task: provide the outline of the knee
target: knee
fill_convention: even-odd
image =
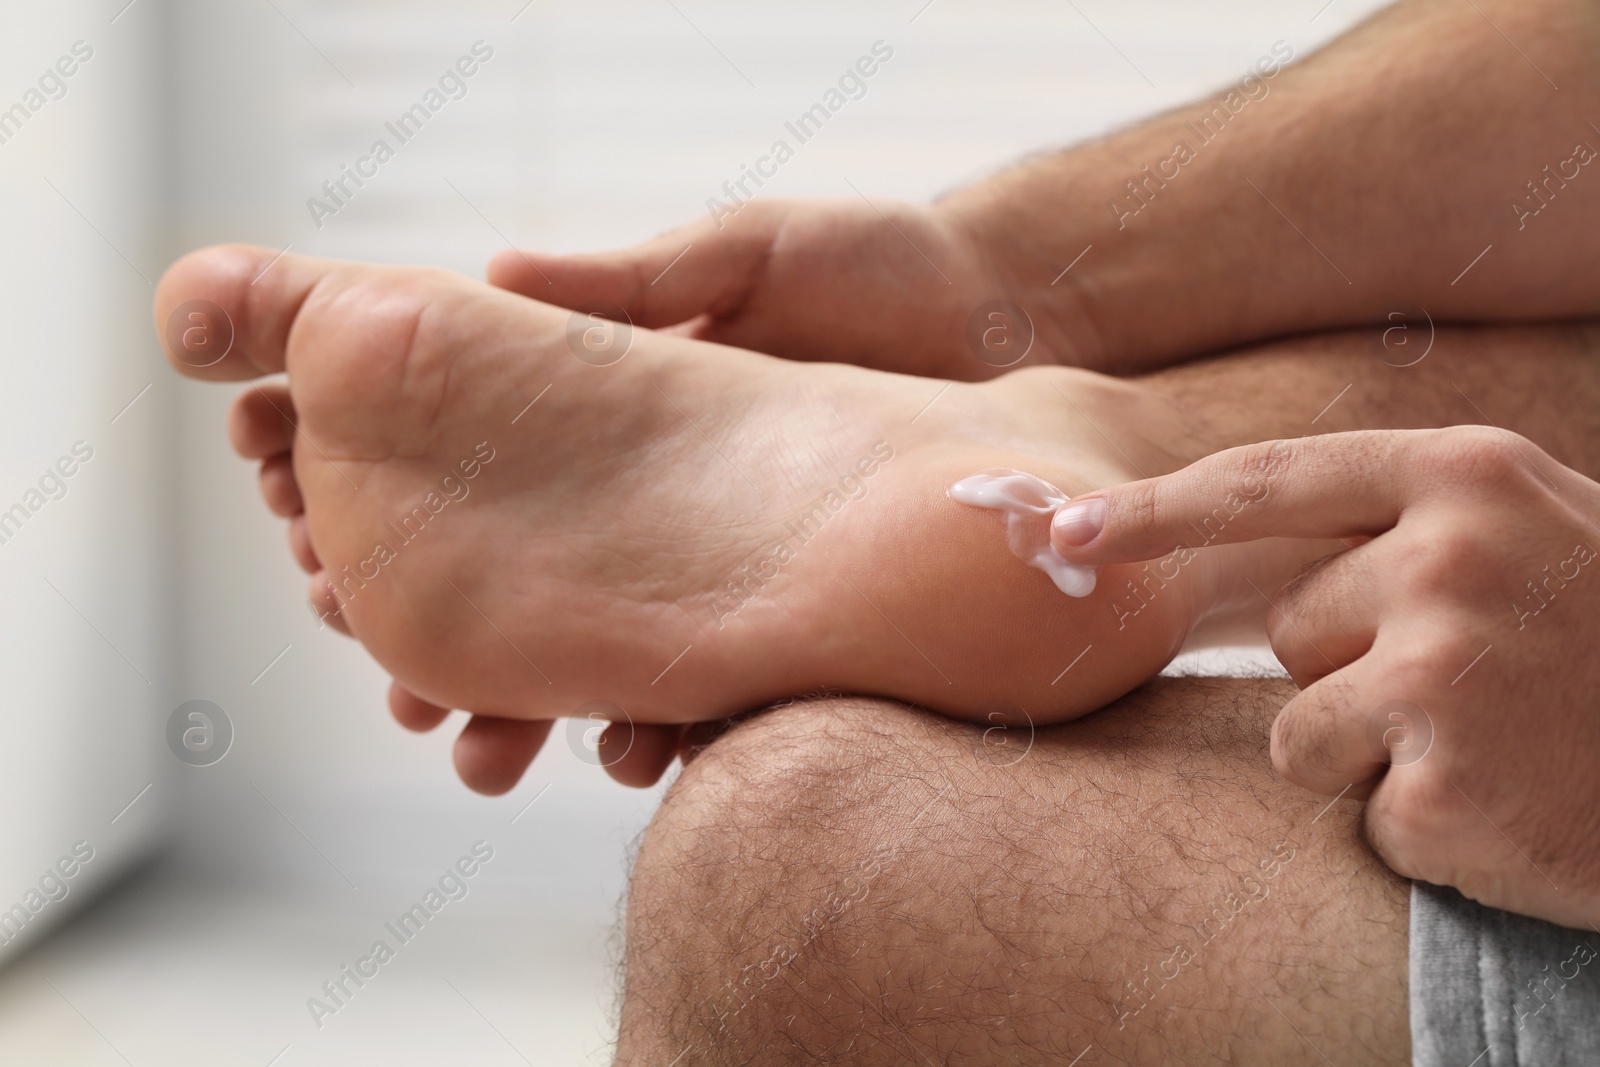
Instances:
[[[1265,726],[1284,694],[1270,686],[1190,681],[1152,689],[1088,720],[1033,733],[975,727],[874,700],[822,700],[778,709],[745,721],[709,746],[680,776],[644,837],[630,887],[619,1064],[999,1062],[1069,1063],[1091,1043],[1124,1062],[1212,1062],[1217,1034],[1251,1034],[1233,1062],[1283,1062],[1298,1054],[1299,1035],[1235,973],[1250,973],[1299,997],[1348,997],[1388,1033],[1403,1033],[1404,994],[1316,954],[1321,943],[1382,962],[1403,979],[1402,899],[1318,798],[1299,795],[1274,779],[1264,757]],[[1287,839],[1298,857],[1271,880],[1272,907],[1237,903],[1261,880],[1259,863]],[[1308,962],[1262,968],[1262,955]],[[1228,936],[1217,936],[1217,907],[1224,907]]]
[[[742,722],[703,750],[673,785],[643,838],[629,889],[619,1063],[668,1062],[788,1062],[796,1048],[847,1030],[872,1031],[871,1020],[841,1020],[836,1013],[859,998],[836,996],[850,979],[848,960],[886,950],[878,925],[880,902],[905,895],[884,893],[921,815],[949,786],[926,756],[927,739],[973,730],[884,702],[851,699],[809,702],[776,709]],[[784,1048],[771,1047],[779,1033]]]

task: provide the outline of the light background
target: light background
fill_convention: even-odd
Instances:
[[[1020,155],[1093,136],[1237,78],[1279,38],[1303,54],[1380,5],[1370,0],[1076,0],[925,0],[734,3],[727,0],[460,0],[432,4],[369,0],[72,0],[47,5],[6,2],[0,42],[0,107],[8,106],[79,39],[96,54],[0,153],[0,318],[7,386],[0,394],[0,509],[9,506],[77,439],[91,443],[96,457],[0,551],[0,676],[6,680],[0,749],[0,906],[10,905],[76,840],[90,840],[97,856],[33,927],[74,919],[51,935],[0,949],[0,1063],[245,1065],[607,1063],[614,996],[615,926],[629,851],[660,795],[615,787],[557,738],[511,795],[489,801],[466,792],[449,767],[451,728],[417,738],[387,719],[381,674],[353,644],[314,627],[281,527],[258,503],[253,471],[228,453],[221,425],[230,390],[181,382],[166,369],[149,322],[150,281],[186,247],[237,239],[305,253],[448,266],[474,275],[507,240],[556,251],[624,245],[691,218],[879,39],[895,56],[761,194],[922,199],[988,173]],[[462,902],[453,903],[320,1030],[305,1002],[480,839],[496,850]],[[480,39],[494,59],[321,230],[304,203]],[[174,706],[197,697],[220,704],[237,730],[232,751],[211,768],[185,767],[166,751],[163,726]]]

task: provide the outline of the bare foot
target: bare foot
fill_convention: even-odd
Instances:
[[[212,301],[233,323],[232,349],[214,364],[177,349],[173,363],[192,377],[237,380],[288,371],[288,382],[257,385],[240,397],[231,432],[242,454],[263,459],[262,488],[272,510],[292,518],[291,539],[321,613],[359,639],[400,684],[396,717],[424,729],[451,707],[509,719],[550,719],[605,700],[639,724],[708,720],[807,692],[837,690],[889,696],[965,717],[1054,722],[1095,709],[1156,673],[1202,623],[1223,625],[1246,580],[1278,585],[1316,549],[1206,552],[1154,587],[1138,566],[1106,568],[1093,595],[1074,600],[1008,553],[1001,517],[951,502],[947,487],[984,467],[1025,469],[1073,493],[1175,469],[1194,457],[1175,444],[1190,437],[1180,419],[1129,384],[1059,367],[1027,370],[979,385],[948,384],[834,364],[801,365],[641,328],[623,359],[602,367],[574,356],[570,313],[443,272],[284,257],[262,275],[274,251],[223,246],[185,256],[164,277],[156,305],[161,328],[186,301]]]

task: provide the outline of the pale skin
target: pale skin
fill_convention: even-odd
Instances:
[[[1172,179],[1132,200],[1125,185],[1168,156],[1225,97],[1220,94],[1089,145],[1029,162],[926,206],[855,201],[752,202],[722,224],[701,221],[622,252],[562,257],[523,252],[501,254],[490,266],[490,281],[565,306],[620,304],[634,321],[801,360],[834,360],[962,380],[989,378],[1002,370],[974,356],[965,332],[975,308],[999,297],[1025,308],[1038,338],[1024,365],[1060,361],[1125,374],[1287,333],[1368,324],[1415,331],[1423,321],[1508,322],[1600,314],[1600,292],[1586,282],[1600,265],[1593,235],[1600,212],[1600,182],[1588,182],[1577,143],[1600,146],[1590,111],[1599,90],[1597,7],[1577,0],[1462,2],[1398,3],[1312,58],[1284,71],[1258,65],[1251,101]],[[693,251],[663,276],[661,271],[692,243]],[[1420,345],[1388,357],[1402,364]]]
[[[1236,115],[1219,141],[1127,218],[1107,204],[1125,182],[1168,154],[1187,116],[1180,112],[1084,148],[1016,168],[931,206],[753,203],[720,231],[707,222],[639,248],[592,257],[501,255],[489,278],[514,296],[443,274],[286,258],[252,288],[271,251],[225,248],[196,254],[163,281],[158,323],[182,300],[218,303],[239,329],[234,354],[194,377],[239,378],[289,372],[244,394],[230,425],[246,457],[263,460],[262,481],[329,624],[356,635],[397,677],[392,710],[413,728],[435,727],[456,706],[476,712],[457,744],[457,767],[469,784],[489,793],[515,784],[549,732],[548,719],[601,696],[627,708],[637,725],[611,772],[625,782],[653,781],[680,747],[680,725],[829,686],[915,702],[982,723],[1018,705],[1038,722],[1060,721],[1103,705],[1148,677],[1184,642],[1282,631],[1362,590],[1394,590],[1395,577],[1330,581],[1330,564],[1267,603],[1305,565],[1342,546],[1308,537],[1377,536],[1356,551],[1405,557],[1399,522],[1409,512],[1460,524],[1519,518],[1537,504],[1571,519],[1597,472],[1592,411],[1598,410],[1586,328],[1441,330],[1425,363],[1385,351],[1372,333],[1278,342],[1240,356],[1122,382],[1051,363],[1127,374],[1289,333],[1389,320],[1419,304],[1435,321],[1513,322],[1599,314],[1591,239],[1600,182],[1566,181],[1520,216],[1512,203],[1544,166],[1571,157],[1597,78],[1593,8],[1552,1],[1402,4],[1307,63],[1273,76],[1270,95]],[[1149,545],[1106,567],[1098,599],[1065,603],[1043,577],[997,552],[998,521],[942,497],[949,481],[987,466],[1021,466],[1079,495],[1171,473],[1245,443],[1335,431],[1442,427],[1487,420],[1523,434],[1560,466],[1565,496],[1522,487],[1519,509],[1487,502],[1477,491],[1453,514],[1412,487],[1339,482],[1382,513],[1359,531],[1317,520],[1326,501],[1301,495],[1272,524],[1227,530],[1246,544],[1208,548],[1140,611],[1129,638],[1112,592],[1138,576]],[[1368,826],[1389,862],[1491,901],[1572,922],[1592,900],[1592,871],[1567,839],[1524,837],[1549,811],[1483,803],[1486,822],[1503,822],[1499,842],[1474,827],[1477,867],[1406,844],[1425,834],[1461,832],[1460,809],[1429,823],[1399,801],[1368,808]],[[721,627],[715,612],[694,615],[774,528],[838,479],[875,441],[894,441],[861,500],[849,504],[777,580]],[[475,477],[470,497],[344,601],[327,579],[369,558],[385,521],[405,512],[484,441],[496,458]],[[1433,763],[1495,782],[1505,741],[1468,728],[1490,703],[1482,695],[1443,708],[1441,750],[1377,785],[1375,799],[1417,783]],[[1003,297],[1027,308],[1038,334],[1024,371],[998,377],[966,344],[966,325],[976,304]],[[621,364],[599,369],[577,362],[566,346],[567,311],[601,300],[622,304],[641,331]],[[1379,923],[1382,982],[1404,984],[1394,881],[1373,864],[1376,912],[1349,915],[1309,935],[1323,949]],[[1370,1054],[1375,1042],[1401,1062],[1395,997],[1374,1006],[1336,997],[1329,1019]],[[1387,604],[1355,617],[1351,633],[1409,617],[1479,622],[1479,604],[1419,586],[1403,612]],[[1383,757],[1332,737],[1309,747],[1354,781]],[[1179,757],[1155,776],[1179,803],[1216,769]],[[1593,722],[1580,722],[1555,686],[1549,721],[1579,753]],[[1294,694],[1269,688],[1241,699],[1263,729]],[[1420,705],[1441,691],[1443,655],[1421,666],[1408,696]],[[1297,785],[1338,790],[1286,757],[1279,726],[1273,761]],[[1118,925],[1092,915],[1069,938],[1105,937],[1114,952]],[[1058,692],[1061,651],[1099,645]],[[1276,1030],[1250,1049],[1264,1063],[1296,1045]],[[1590,887],[1590,897],[1546,893],[1526,873]],[[1275,1016],[1229,1016],[1240,1042]],[[691,240],[696,250],[653,287],[646,284]],[[509,420],[548,384],[537,419]],[[1194,1028],[1205,1048],[1215,1015],[1201,1007]],[[911,872],[900,898],[949,865]],[[1541,739],[1510,738],[1525,767]],[[1316,456],[1339,456],[1349,439],[1322,438]],[[1529,563],[1519,553],[1481,554],[1493,566]],[[789,359],[857,363],[801,367],[727,345]],[[1031,798],[1041,786],[1015,781],[996,787]],[[1136,1041],[1128,1062],[1161,1061]]]
[[[1527,438],[1491,428],[1343,433],[1298,443],[1278,452],[1270,490],[1221,530],[1218,543],[1242,543],[1258,537],[1348,537],[1357,547],[1322,562],[1277,596],[1268,631],[1275,653],[1304,691],[1285,705],[1273,726],[1272,762],[1288,780],[1318,793],[1367,795],[1367,835],[1393,869],[1411,877],[1453,886],[1482,903],[1582,929],[1600,925],[1600,795],[1590,771],[1600,753],[1600,718],[1592,702],[1600,671],[1589,653],[1600,590],[1588,567],[1600,556],[1600,484],[1557,462]],[[1230,485],[1263,462],[1272,443],[1221,452],[1173,475],[1082,497],[1061,510],[1052,534],[1063,555],[1085,562],[1122,562],[1159,556],[1184,541]],[[1392,744],[1407,745],[1406,731],[1421,731],[1423,750],[1393,759],[1370,739],[1374,713],[1392,702],[1402,718]]]
[[[999,552],[999,517],[952,504],[943,489],[975,469],[1024,466],[1074,491],[1175,469],[1223,447],[1280,433],[1364,426],[1438,426],[1480,418],[1470,398],[1501,387],[1506,352],[1531,376],[1551,358],[1566,367],[1586,335],[1578,331],[1440,332],[1428,363],[1390,367],[1379,334],[1285,343],[1236,361],[1195,365],[1129,383],[1053,366],[934,394],[924,380],[835,365],[806,367],[642,330],[629,357],[614,367],[588,367],[565,347],[566,314],[450,275],[288,258],[253,287],[245,284],[274,253],[230,247],[188,256],[164,278],[158,314],[199,292],[226,309],[239,331],[227,360],[189,373],[219,379],[289,368],[291,381],[247,390],[235,409],[231,434],[243,455],[263,459],[262,488],[271,509],[291,519],[290,537],[326,618],[353,631],[406,688],[394,700],[402,721],[426,727],[449,705],[480,713],[462,737],[461,768],[471,783],[495,792],[513,785],[548,730],[548,719],[600,698],[613,701],[637,722],[629,749],[642,778],[657,776],[676,750],[676,734],[642,727],[707,719],[824,686],[898,696],[960,716],[1058,721],[1094,709],[1149,676],[1185,642],[1233,639],[1264,627],[1266,594],[1337,543],[1278,541],[1247,550],[1210,550],[1151,589],[1141,568],[1106,568],[1094,597],[1064,599],[1043,576]],[[724,624],[703,598],[878,439],[898,442],[866,495],[843,510],[767,590]],[[719,493],[745,469],[764,481],[793,463],[769,447],[774,426],[790,425],[817,451],[833,432],[844,438],[801,490],[781,497],[727,544],[678,512],[713,458],[729,468],[712,483]],[[944,631],[889,569],[867,567],[830,584],[841,565],[906,526],[942,532],[950,585],[964,589],[962,619]],[[396,542],[392,526],[487,440],[492,450],[464,503],[365,580],[375,542]],[[599,413],[626,407],[642,419],[654,403],[658,441],[622,474],[590,430],[581,449],[569,443]],[[1569,457],[1583,455],[1585,426],[1567,426],[1574,390],[1571,378],[1504,418]],[[680,551],[703,537],[693,554],[718,559],[709,577],[619,564],[653,541]],[[813,618],[822,625],[793,667],[740,651]],[[667,397],[679,390],[748,410],[697,429]],[[699,641],[705,657],[662,687],[652,681],[680,650]],[[674,582],[646,606],[607,591],[609,583]],[[760,396],[793,396],[798,374],[825,403],[762,407]],[[1104,655],[1084,658],[1067,689],[1057,687],[1071,656],[1098,641]],[[982,609],[994,612],[988,649],[965,632]],[[1017,667],[1002,685],[984,679],[987,664],[1002,656]],[[590,512],[610,516],[616,550],[588,528]],[[549,386],[535,420],[512,420]],[[1036,624],[1019,632],[1011,621],[1027,603]],[[636,366],[662,384],[642,387],[625,375]],[[606,668],[614,661],[641,663],[634,678]],[[1262,375],[1287,386],[1263,402]],[[574,612],[600,620],[596,632],[572,624]],[[1152,595],[1148,605],[1126,593],[1130,580]],[[565,677],[541,670],[540,657],[566,666]],[[577,590],[548,576],[576,573]]]
[[[640,330],[626,359],[608,368],[581,363],[567,346],[568,313],[443,272],[334,263],[289,256],[251,286],[275,252],[230,246],[192,254],[168,270],[157,298],[158,320],[187,300],[211,300],[236,327],[225,359],[199,368],[175,355],[178,368],[201,378],[232,379],[287,370],[289,381],[246,391],[230,428],[241,454],[263,460],[261,487],[271,509],[285,517],[321,616],[339,619],[420,703],[475,711],[466,746],[483,732],[514,774],[473,780],[495,791],[512,785],[553,719],[603,699],[641,726],[714,719],[810,690],[868,691],[983,720],[998,703],[1009,717],[1058,722],[1094,709],[1155,673],[1185,642],[1261,626],[1265,606],[1249,589],[1279,585],[1326,547],[1292,542],[1208,554],[1124,626],[1110,606],[1122,593],[1116,567],[1091,597],[1064,598],[1045,576],[992,549],[1004,540],[999,516],[953,503],[945,488],[985,467],[1026,468],[1072,492],[1118,483],[1142,471],[1170,471],[1236,438],[1196,425],[1173,397],[1073,368],[1048,367],[942,391],[919,378],[839,365],[806,366],[671,335]],[[726,583],[866,456],[889,456],[753,598],[728,614]],[[881,560],[882,548],[915,530],[938,531],[946,558],[922,557],[916,569],[938,582],[909,582]],[[412,533],[398,529],[450,476],[462,498]],[[1074,654],[1099,639],[1107,655],[1088,658],[1059,686]],[[959,584],[962,613],[936,610]],[[998,685],[990,665],[1003,659],[1017,666]],[[514,735],[502,723],[516,718],[539,724]],[[673,752],[657,749],[652,778]]]

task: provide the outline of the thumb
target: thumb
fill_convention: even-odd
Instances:
[[[620,306],[635,325],[656,329],[676,325],[706,314],[718,317],[732,314],[743,304],[759,278],[782,218],[782,211],[765,210],[766,205],[752,204],[735,218],[715,221],[707,219],[673,230],[627,250],[565,256],[517,250],[499,253],[491,262],[487,275],[490,284],[542,301],[575,310],[600,310],[593,306],[602,302]]]

